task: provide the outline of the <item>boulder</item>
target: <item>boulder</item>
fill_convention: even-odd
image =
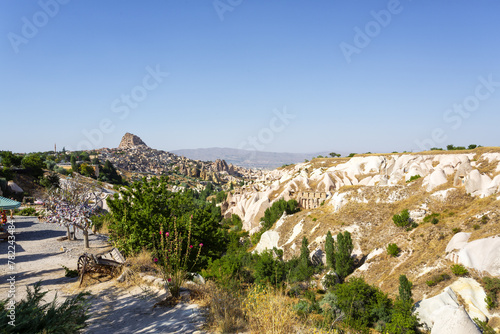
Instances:
[[[271,250],[275,247],[278,248],[278,244],[280,237],[279,233],[275,231],[269,230],[262,234],[259,242],[255,248],[253,252],[256,253],[260,253],[266,250]]]
[[[416,304],[415,311],[424,327],[431,329],[431,333],[440,334],[479,334],[481,333],[463,307],[458,304],[458,300],[456,294],[450,287],[446,287],[442,293],[434,297],[422,300]]]

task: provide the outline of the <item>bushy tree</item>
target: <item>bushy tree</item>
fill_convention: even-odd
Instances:
[[[28,170],[32,175],[37,177],[42,175],[43,174],[43,170],[46,166],[43,159],[37,154],[32,153],[34,154],[29,154],[24,157],[21,162],[22,166]]]
[[[255,264],[255,271],[254,275],[257,283],[267,283],[277,285],[283,281],[285,277],[285,267],[283,261],[277,257],[274,250],[266,250],[259,255]]]
[[[353,243],[351,238],[351,234],[347,231],[343,233],[339,233],[337,236],[337,240],[335,254],[335,270],[341,281],[343,281],[348,275],[352,273],[354,262],[351,256],[353,249]]]
[[[292,214],[297,212],[300,210],[297,201],[293,199],[288,201],[283,200],[285,199],[280,199],[272,204],[272,206],[265,211],[264,215],[261,219],[262,223],[262,228],[266,230],[272,227],[272,226],[283,214],[285,212],[288,214]]]
[[[344,319],[345,323],[357,330],[365,330],[369,327],[373,327],[376,322],[381,321],[385,323],[389,322],[391,318],[392,301],[376,287],[368,285],[362,278],[352,278],[347,282],[336,285],[333,292],[336,298],[336,304],[334,307],[340,309],[345,315]]]
[[[94,168],[86,163],[84,163],[80,165],[79,171],[81,175],[93,178],[95,178],[95,172]]]
[[[391,320],[386,327],[386,331],[391,334],[413,334],[418,332],[417,328],[419,324],[417,316],[412,313],[413,307],[413,302],[411,289],[413,284],[409,281],[405,275],[400,275],[399,280],[400,285],[399,288],[399,295],[394,305],[394,309],[392,313]]]
[[[334,240],[330,231],[328,231],[327,234],[325,244],[326,264],[331,269],[335,269],[335,244]]]
[[[152,250],[160,244],[160,231],[172,231],[175,219],[180,235],[187,236],[188,231],[187,227],[190,220],[192,223],[191,238],[193,245],[204,244],[195,268],[205,267],[209,258],[215,259],[221,257],[227,248],[229,231],[220,224],[222,218],[220,208],[210,203],[196,199],[197,193],[191,189],[181,192],[172,192],[168,190],[168,178],[162,177],[133,183],[130,187],[121,189],[113,198],[108,198],[108,204],[112,213],[113,221],[110,226],[110,240],[126,254],[132,254],[140,252],[142,248]]]
[[[113,184],[123,184],[123,177],[118,174],[116,169],[113,165],[109,160],[106,160],[103,166],[99,166],[99,173],[98,180],[105,182],[107,182]]]

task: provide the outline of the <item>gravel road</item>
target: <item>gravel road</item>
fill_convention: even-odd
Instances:
[[[36,217],[27,217],[15,216],[14,229],[15,243],[12,245],[5,241],[0,243],[0,299],[7,299],[10,288],[9,278],[15,277],[15,300],[19,301],[26,296],[26,288],[40,281],[43,291],[48,291],[44,301],[51,302],[57,294],[58,302],[80,291],[75,278],[65,278],[65,271],[62,266],[66,266],[70,269],[76,269],[78,257],[85,252],[100,254],[110,251],[110,246],[107,241],[107,235],[89,235],[90,249],[84,249],[83,235],[77,231],[77,241],[57,240],[66,235],[66,228],[55,224],[39,222]],[[158,300],[152,297],[145,299],[144,290],[138,287],[126,290],[117,286],[116,281],[112,280],[92,285],[85,289],[92,293],[91,317],[89,321],[89,326],[82,332],[87,334],[132,333],[203,333],[200,329],[203,324],[203,319],[196,304],[180,304],[173,308],[165,309],[152,307]],[[15,258],[11,260],[15,265],[11,267],[9,261],[9,251],[13,250],[15,246]]]

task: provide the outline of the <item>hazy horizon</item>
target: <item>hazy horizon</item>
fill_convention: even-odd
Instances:
[[[77,150],[117,146],[126,131],[139,136],[152,148],[168,151],[214,147],[238,148],[270,152],[370,152],[417,151],[434,147],[480,145],[497,147],[500,97],[500,50],[495,33],[500,27],[497,17],[500,3],[491,0],[472,3],[464,0],[454,2],[412,1],[326,1],[297,3],[216,0],[202,3],[193,1],[157,1],[143,2],[43,0],[22,2],[9,0],[0,3],[1,52],[0,109],[3,117],[0,150],[19,152],[48,151],[55,147]]]

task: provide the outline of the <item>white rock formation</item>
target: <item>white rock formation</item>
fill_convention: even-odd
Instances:
[[[488,238],[475,240],[471,242],[467,243],[468,238],[467,233],[457,233],[450,241],[447,246],[446,251],[451,253],[447,255],[451,260],[462,264],[467,267],[481,271],[485,271],[494,276],[500,276],[500,238],[496,237],[492,237]]]
[[[485,301],[486,294],[480,283],[472,278],[466,278],[462,277],[449,286],[456,294],[460,295],[467,306],[468,313],[472,319],[477,318],[482,321],[486,321],[491,315],[487,308],[487,305]]]
[[[450,287],[446,287],[442,293],[434,297],[423,300],[417,303],[415,312],[417,312],[420,320],[423,325],[431,330],[431,333],[440,334],[479,334],[481,333],[471,318],[461,305],[459,305],[456,294],[454,292]]]
[[[328,167],[311,163],[301,163],[289,168],[279,169],[268,172],[262,172],[252,184],[244,189],[242,193],[233,195],[227,212],[237,214],[242,218],[244,230],[257,231],[260,218],[273,201],[280,198],[289,199],[298,197],[302,191],[328,193],[332,194],[325,202],[338,210],[346,203],[345,192],[339,192],[340,187],[353,185],[399,187],[407,186],[405,181],[409,180],[411,176],[418,175],[422,177],[422,186],[429,192],[446,183],[452,176],[454,188],[464,186],[467,192],[473,196],[484,197],[500,192],[500,175],[486,174],[481,174],[477,168],[482,164],[472,160],[497,163],[496,171],[500,171],[500,153],[486,153],[479,157],[474,153],[459,153],[455,154],[429,154],[423,155],[413,154],[368,156],[364,157],[354,157],[342,163]],[[438,198],[445,199],[453,188],[434,194]]]
[[[260,253],[266,250],[271,250],[275,247],[279,249],[278,244],[280,238],[279,233],[275,231],[271,230],[267,231],[262,234],[259,242],[255,248],[253,252],[258,253]]]

